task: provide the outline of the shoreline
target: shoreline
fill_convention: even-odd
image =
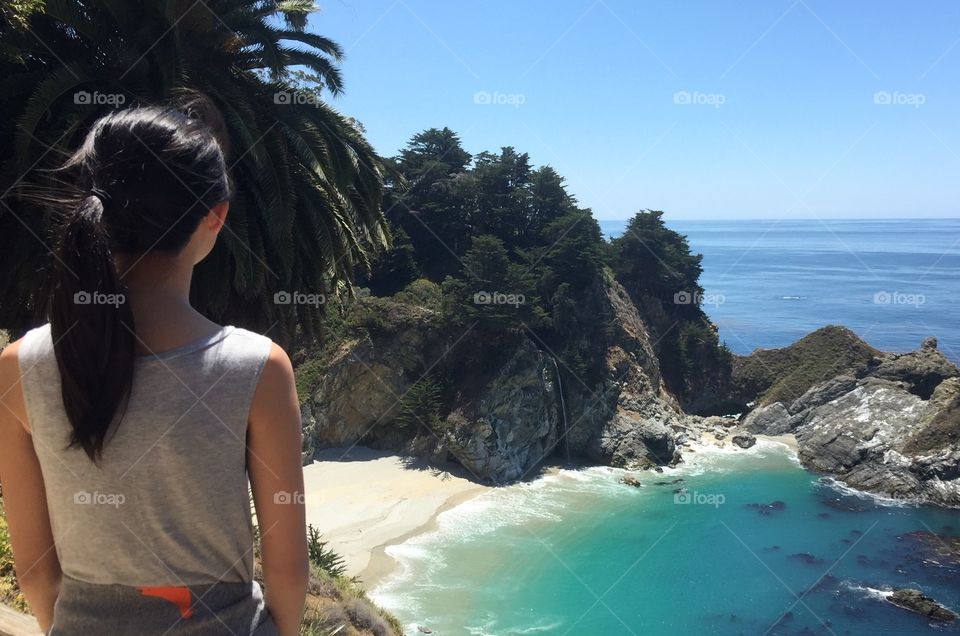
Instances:
[[[397,544],[433,528],[440,513],[475,497],[492,488],[467,479],[457,466],[432,466],[422,461],[387,451],[379,451],[360,446],[331,448],[316,452],[313,463],[303,466],[307,523],[317,529],[328,546],[343,557],[347,576],[359,578],[366,589],[372,589],[394,570],[398,563],[384,551],[388,546]]]
[[[307,522],[317,528],[323,541],[344,558],[348,576],[357,577],[367,591],[373,590],[396,572],[400,563],[386,552],[388,548],[437,529],[439,515],[494,489],[468,479],[465,472],[455,465],[431,466],[425,462],[391,452],[357,446],[349,448],[329,448],[317,452],[312,463],[304,467]],[[708,431],[690,447],[695,453],[698,446],[741,450],[727,439],[717,440]],[[757,439],[780,444],[796,454],[797,447],[794,435],[774,436],[757,435]],[[548,475],[560,469],[554,465],[545,465],[536,476]]]
[[[479,496],[485,493],[489,487],[478,485],[479,491],[467,491],[450,497],[435,512],[428,521],[413,529],[373,548],[370,554],[368,565],[357,576],[366,590],[370,591],[386,580],[392,574],[396,571],[400,564],[395,558],[386,553],[386,549],[391,546],[401,544],[414,537],[431,532],[437,528],[439,515]]]

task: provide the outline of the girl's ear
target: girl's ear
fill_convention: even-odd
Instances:
[[[210,210],[205,220],[205,222],[210,230],[218,233],[223,226],[229,209],[229,201],[224,201],[213,206]]]

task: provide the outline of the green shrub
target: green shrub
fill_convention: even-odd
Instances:
[[[417,382],[403,395],[400,405],[400,412],[394,420],[395,425],[401,428],[416,428],[424,425],[436,432],[441,423],[440,410],[442,405],[441,390],[439,386],[431,377],[427,376]]]
[[[337,553],[329,547],[327,542],[322,540],[320,532],[312,525],[308,525],[308,552],[310,562],[334,578],[345,578],[347,569],[346,564],[342,556]]]
[[[412,282],[406,288],[392,296],[395,301],[414,305],[437,311],[441,310],[443,297],[441,287],[437,284],[427,279],[420,278]]]

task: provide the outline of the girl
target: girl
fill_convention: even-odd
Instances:
[[[55,254],[48,323],[31,331],[0,353],[0,475],[19,584],[42,629],[49,634],[278,634],[298,634],[308,578],[301,462],[300,419],[291,363],[283,351],[264,336],[209,321],[189,305],[192,270],[212,249],[229,209],[229,183],[222,151],[207,126],[175,110],[152,107],[117,111],[97,121],[65,169],[76,177],[84,195],[65,223]],[[265,598],[254,578],[254,541],[248,494],[248,475],[261,537]]]

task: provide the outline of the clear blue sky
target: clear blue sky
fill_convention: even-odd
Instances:
[[[529,154],[534,165],[550,164],[566,177],[571,192],[600,219],[626,218],[639,208],[665,209],[668,219],[755,218],[959,217],[960,206],[960,2],[953,0],[858,1],[802,0],[655,2],[631,0],[321,0],[322,12],[312,19],[311,28],[339,42],[345,49],[345,94],[332,102],[337,109],[362,121],[379,153],[393,155],[420,129],[448,126],[459,133],[467,150],[474,153],[510,145]]]

